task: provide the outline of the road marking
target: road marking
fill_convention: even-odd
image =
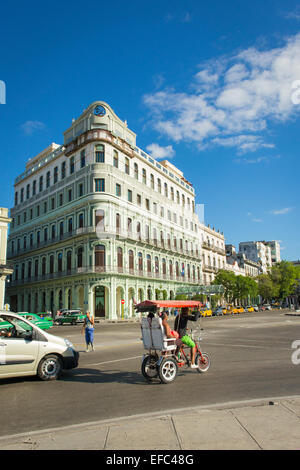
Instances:
[[[237,344],[221,343],[211,343],[207,342],[208,346],[212,345],[213,346],[226,346],[230,348],[231,347],[239,347],[248,348],[265,349],[269,349],[272,347],[268,346],[258,346],[241,344]],[[278,348],[277,346],[273,346],[277,349],[290,349],[288,348]]]

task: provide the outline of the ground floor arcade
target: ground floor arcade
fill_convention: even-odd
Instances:
[[[84,312],[89,311],[94,313],[96,317],[100,317],[110,319],[130,318],[135,316],[134,304],[147,299],[174,299],[177,291],[183,285],[178,282],[160,281],[137,278],[130,278],[119,276],[104,276],[102,277],[88,277],[80,279],[70,278],[64,280],[48,282],[44,284],[13,287],[7,290],[7,301],[13,311],[25,311],[36,313],[50,311],[55,313],[62,308],[81,308]]]

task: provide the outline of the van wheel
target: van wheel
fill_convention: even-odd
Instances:
[[[40,361],[37,372],[38,376],[40,379],[45,381],[50,380],[54,380],[58,379],[62,371],[62,363],[59,357],[55,355],[50,355],[46,356]]]

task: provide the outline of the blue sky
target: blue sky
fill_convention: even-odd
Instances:
[[[239,241],[280,239],[283,258],[291,260],[300,258],[299,223],[299,157],[300,82],[300,8],[296,1],[218,1],[140,0],[107,2],[29,1],[2,4],[0,39],[1,49],[0,78],[6,85],[6,104],[0,104],[0,122],[2,185],[0,206],[13,207],[13,179],[24,170],[25,162],[52,142],[63,143],[63,133],[75,118],[94,100],[106,101],[137,135],[137,145],[158,158],[167,158],[182,170],[189,181],[193,183],[197,194],[196,203],[205,204],[205,222],[224,232],[227,242],[238,245]]]

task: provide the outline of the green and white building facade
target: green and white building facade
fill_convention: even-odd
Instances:
[[[134,315],[133,303],[148,299],[162,298],[173,299],[182,287],[203,285],[204,248],[207,248],[207,235],[216,237],[219,249],[211,253],[217,255],[216,267],[223,265],[225,258],[224,236],[201,223],[195,211],[195,195],[193,187],[184,177],[183,173],[168,161],[159,162],[136,146],[136,136],[106,103],[98,101],[91,104],[64,134],[64,145],[52,144],[38,155],[27,162],[25,172],[15,180],[15,204],[11,212],[12,223],[8,243],[8,257],[15,267],[7,291],[7,301],[13,310],[40,312],[48,310],[55,311],[60,308],[80,308],[94,312],[96,316],[114,319]]]

